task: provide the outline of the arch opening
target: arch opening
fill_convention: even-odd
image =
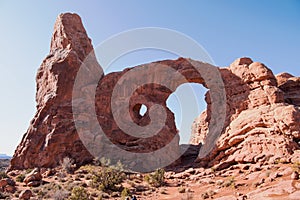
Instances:
[[[139,115],[142,117],[145,116],[145,115],[148,110],[146,106],[147,105],[142,104],[139,111]]]
[[[194,121],[203,111],[207,109],[207,104],[205,100],[205,95],[208,90],[202,84],[190,82],[191,83],[185,83],[181,85],[168,97],[167,102],[167,106],[174,114],[175,118],[175,122],[177,129],[179,132],[180,139],[179,144],[189,144],[190,142],[192,130],[192,125]]]

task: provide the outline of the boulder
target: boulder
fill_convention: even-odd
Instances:
[[[25,200],[29,200],[33,195],[32,191],[27,189],[28,190],[23,190],[19,195],[19,199]]]
[[[24,180],[24,183],[28,186],[30,186],[35,187],[40,185],[42,180],[42,176],[39,169],[37,168],[35,169],[27,175],[26,176]]]

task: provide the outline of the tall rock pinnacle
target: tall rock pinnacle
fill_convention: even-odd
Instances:
[[[70,157],[74,159],[76,163],[83,163],[91,160],[92,157],[83,145],[79,138],[73,123],[72,108],[72,91],[76,74],[82,63],[89,53],[93,53],[93,47],[90,39],[87,35],[80,18],[77,14],[66,13],[59,15],[55,23],[54,30],[52,37],[50,52],[43,62],[38,70],[36,78],[37,86],[36,98],[37,106],[37,111],[27,131],[23,137],[21,142],[16,150],[10,166],[11,169],[19,169],[35,167],[48,167],[57,166],[64,157]],[[97,66],[101,69],[95,58],[92,64]]]

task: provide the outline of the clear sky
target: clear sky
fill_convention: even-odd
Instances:
[[[103,1],[99,0],[89,1],[51,1],[29,0],[25,1],[7,0],[0,0],[0,66],[1,74],[0,85],[1,89],[0,110],[0,152],[12,155],[17,145],[26,131],[35,111],[35,74],[40,64],[49,52],[50,40],[55,20],[58,14],[65,12],[75,12],[81,16],[86,29],[95,46],[114,34],[134,28],[147,27],[159,27],[172,29],[188,35],[204,47],[218,66],[227,66],[237,58],[245,56],[250,57],[255,61],[263,62],[276,74],[284,70],[300,77],[300,65],[299,61],[300,51],[300,0],[258,0],[246,1],[232,0],[186,1],[166,0],[162,1],[156,0],[146,1],[134,0],[122,1],[111,0]],[[174,58],[174,55],[154,53],[149,52],[147,57],[132,56],[116,63],[122,67],[167,58]],[[202,101],[205,96],[201,96]]]

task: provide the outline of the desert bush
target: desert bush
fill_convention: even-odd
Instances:
[[[182,197],[181,200],[190,200],[194,199],[193,196],[194,195],[190,192],[188,192],[185,194],[186,195]],[[202,193],[201,197],[202,195],[203,195]],[[202,198],[203,198],[204,197],[202,197]]]
[[[28,174],[34,170],[30,168],[28,169],[26,169],[25,174]]]
[[[8,176],[4,171],[0,171],[0,179],[7,178],[8,178]]]
[[[299,173],[300,173],[300,162],[295,162],[294,164],[293,162],[292,168],[293,170]]]
[[[66,198],[70,195],[68,191],[61,189],[59,190],[57,190],[53,193],[52,198],[55,200],[61,200],[68,199]]]
[[[236,187],[235,182],[235,178],[233,177],[229,177],[228,179],[224,184],[225,187],[229,187],[230,186],[234,188]]]
[[[94,173],[92,179],[92,186],[97,188],[102,191],[110,190],[114,190],[113,191],[117,189],[117,185],[122,183],[125,178],[125,174],[119,169],[115,167],[103,167],[102,169],[97,172]]]
[[[68,157],[65,157],[61,162],[62,169],[66,172],[69,173],[73,173],[75,166],[73,165],[74,161],[74,160]]]
[[[85,174],[85,175],[89,175],[98,170],[99,168],[99,167],[94,165],[88,164],[89,165],[84,165],[80,167],[76,173]]]
[[[206,192],[205,192],[201,194],[202,199],[208,199],[210,197],[208,193]]]
[[[101,166],[106,167],[107,167],[111,164],[111,160],[104,157],[103,156],[100,160]]]
[[[96,166],[101,166],[101,159],[100,159],[97,157],[96,156],[93,160],[93,164]]]
[[[163,185],[164,185],[164,178],[165,170],[163,169],[158,169],[153,173],[149,174],[145,176],[145,181],[149,183],[151,185],[155,187],[159,187]]]
[[[183,187],[179,187],[178,190],[179,193],[185,193],[186,191],[187,190]]]
[[[130,190],[129,189],[125,187],[122,191],[121,194],[121,196],[122,200],[125,200],[127,196],[128,198],[130,195]]]
[[[87,200],[89,199],[89,195],[87,191],[82,187],[77,187],[73,188],[71,195],[68,199],[69,200]]]
[[[26,174],[20,174],[16,177],[16,181],[19,182],[23,182],[26,176],[24,175]]]

